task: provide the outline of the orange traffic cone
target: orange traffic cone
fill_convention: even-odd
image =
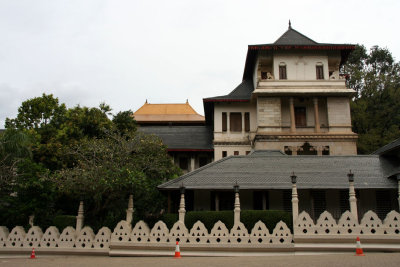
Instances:
[[[32,250],[31,254],[30,259],[35,259],[36,258],[35,254],[35,250],[33,247]]]
[[[180,252],[179,243],[180,242],[176,241],[176,245],[175,254],[174,258],[181,258]]]
[[[361,246],[360,239],[361,238],[357,237],[356,246],[356,256],[366,256],[363,254],[363,250]]]

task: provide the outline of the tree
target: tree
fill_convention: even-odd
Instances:
[[[119,112],[115,115],[113,117],[112,121],[114,124],[118,132],[119,132],[123,135],[132,132],[136,131],[136,126],[137,128],[136,122],[133,117],[133,112],[130,110],[127,111]]]
[[[142,216],[147,212],[159,212],[165,204],[165,199],[157,189],[157,185],[180,174],[179,170],[171,161],[160,139],[156,136],[137,133],[122,136],[118,133],[110,133],[103,139],[88,139],[70,149],[69,153],[77,157],[77,164],[72,168],[65,168],[58,171],[50,178],[55,181],[60,191],[75,198],[84,197],[88,202],[90,213],[87,218],[96,218],[97,222],[105,219],[108,210],[123,212],[126,204],[120,204],[121,199],[125,201],[128,194],[133,193],[135,200],[136,213]]]
[[[380,147],[392,141],[400,136],[400,64],[396,62],[389,50],[376,46],[372,47],[368,54],[364,46],[357,46],[355,50],[350,56],[347,63],[342,70],[350,75],[347,81],[349,87],[355,89],[357,93],[351,104],[353,131],[359,134],[359,138],[357,144],[359,154],[367,154],[371,153]]]

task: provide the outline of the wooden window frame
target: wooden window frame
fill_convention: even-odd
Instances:
[[[323,65],[316,65],[316,79],[319,80],[323,80],[324,78],[324,70]]]
[[[230,132],[241,132],[242,130],[242,113],[238,112],[233,112],[231,113],[230,114]]]
[[[245,126],[245,132],[250,132],[250,114],[249,112],[245,112],[244,116]]]
[[[222,132],[226,132],[227,130],[227,114],[226,112],[222,112]]]
[[[287,70],[286,65],[279,65],[279,79],[282,80],[287,80]]]

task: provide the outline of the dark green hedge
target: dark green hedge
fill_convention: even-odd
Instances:
[[[185,224],[188,230],[190,230],[197,221],[201,221],[210,232],[215,223],[219,221],[219,220],[225,224],[228,229],[232,229],[234,222],[234,215],[233,211],[191,211],[186,213],[185,220]]]
[[[248,230],[250,232],[254,226],[257,221],[261,220],[265,224],[271,233],[275,227],[278,222],[282,220],[289,228],[292,232],[292,213],[279,210],[241,210],[241,221],[245,226]]]

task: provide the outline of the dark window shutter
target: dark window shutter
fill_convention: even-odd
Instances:
[[[222,131],[227,131],[227,114],[228,113],[224,112],[222,114]]]
[[[237,132],[243,131],[242,130],[242,118],[241,113],[230,113],[230,131]]]
[[[245,114],[245,131],[248,132],[250,131],[250,114],[251,113],[247,112]]]
[[[287,79],[287,77],[286,66],[279,66],[279,79]]]

